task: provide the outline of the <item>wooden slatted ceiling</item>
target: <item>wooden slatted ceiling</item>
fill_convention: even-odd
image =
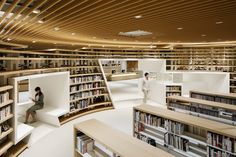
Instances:
[[[236,1],[232,0],[151,0],[148,1],[142,0],[55,0],[1,0],[0,5],[0,9],[2,12],[0,19],[0,36],[3,41],[9,40],[23,44],[28,44],[35,45],[30,42],[36,41],[36,44],[46,43],[77,44],[113,44],[122,45],[120,44],[143,45],[152,43],[169,42],[195,42],[230,41],[236,41],[236,33],[235,29],[236,25]],[[154,33],[151,35],[140,37],[126,37],[118,35],[119,32],[133,31],[138,29]],[[142,15],[142,18],[138,19],[133,18],[138,15]],[[39,9],[39,13],[32,12]],[[224,23],[218,24],[215,23],[221,21]],[[56,26],[59,30],[55,31]],[[178,30],[181,26],[182,30]]]

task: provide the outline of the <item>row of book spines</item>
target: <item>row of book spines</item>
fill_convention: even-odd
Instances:
[[[82,153],[83,154],[84,154],[93,150],[94,146],[94,140],[89,137],[85,135],[80,135],[82,136],[77,136],[77,147],[78,151]]]
[[[184,132],[184,126],[185,128],[184,124],[179,123],[168,120],[165,120],[164,127],[168,132],[171,132],[177,134],[183,134]]]
[[[181,86],[166,86],[166,90],[169,91],[173,90],[176,91],[180,91],[181,90]]]
[[[205,107],[201,106],[203,107],[199,106],[193,106],[195,105],[189,106],[183,105],[176,103],[170,103],[169,106],[176,108],[182,109],[198,113],[200,113],[213,116],[218,117],[219,115],[219,111],[215,110],[214,111],[211,107],[203,106]]]
[[[77,102],[70,103],[70,107],[74,109],[82,109],[88,107],[90,105],[96,104],[104,102],[104,103],[106,102],[110,102],[109,98],[107,97],[101,97],[97,98],[93,98],[84,100],[77,101]]]
[[[70,87],[70,92],[73,92],[81,90],[87,90],[96,88],[103,87],[102,84],[103,83],[91,83],[89,84],[84,84]]]
[[[183,134],[184,130],[184,124],[179,123],[168,120],[167,119],[159,118],[155,116],[153,116],[149,114],[137,112],[134,113],[136,113],[135,116],[137,118],[134,118],[140,122],[146,123],[146,124],[154,126],[162,126],[162,125],[164,121],[164,127],[167,131],[177,134]],[[139,128],[138,130],[140,130]]]
[[[208,144],[222,149],[230,152],[236,153],[236,140],[231,138],[227,137],[217,134],[209,132],[207,134],[207,142]]]
[[[4,107],[0,109],[0,121],[10,116],[11,112],[11,106],[7,105],[9,106]]]
[[[136,111],[135,114],[135,119],[138,121],[151,125],[162,126],[160,125],[164,124],[164,120],[162,118],[155,116],[154,116],[150,114],[143,113],[138,111]]]
[[[0,96],[0,105],[5,102],[9,100],[9,92],[4,92],[6,93],[1,93]]]
[[[207,156],[210,157],[235,157],[233,155],[229,154],[226,152],[213,148],[207,147]]]
[[[78,64],[81,65],[98,65],[98,61],[84,60],[79,60],[75,62]]]
[[[102,76],[98,76],[100,75],[96,76],[83,76],[72,78],[70,78],[70,82],[72,83],[79,82],[89,81],[102,80]]]
[[[164,128],[164,123],[166,119],[159,117],[157,117],[157,116],[146,113],[136,110],[135,109],[134,119],[137,121],[151,125],[155,126],[159,126]],[[204,137],[206,133],[206,130],[204,130],[200,128],[188,125],[184,127],[184,131],[186,129],[187,132],[191,133]],[[179,133],[183,133],[183,128],[182,126],[182,131]],[[173,121],[173,125],[175,123],[177,123]],[[179,131],[175,131],[177,134],[178,132]],[[175,132],[174,131],[172,131],[170,132]],[[184,125],[183,123],[182,125]]]
[[[188,140],[172,134],[167,133],[167,134],[164,135],[164,143],[166,143],[168,145],[173,146],[173,147],[186,152],[187,151],[189,151],[189,142]]]
[[[236,97],[234,98],[226,98],[222,96],[223,97],[217,96],[205,95],[196,93],[192,93],[191,96],[193,98],[201,99],[211,101],[219,102],[223,103],[236,105]]]
[[[80,99],[92,96],[94,96],[98,95],[103,94],[103,91],[105,90],[103,90],[97,89],[99,90],[88,91],[77,93],[70,96],[70,100],[72,101],[73,100],[79,99],[82,98]]]
[[[168,92],[167,94],[166,92],[166,97],[173,96],[181,96],[181,93],[174,92],[172,93]]]

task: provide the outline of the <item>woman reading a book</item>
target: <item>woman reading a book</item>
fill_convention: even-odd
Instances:
[[[29,108],[26,112],[26,116],[25,123],[28,123],[29,116],[31,115],[33,119],[31,122],[32,123],[36,122],[36,111],[42,109],[44,105],[44,96],[40,88],[41,87],[36,87],[35,89],[36,95],[35,93],[35,97],[33,100],[31,97],[32,100],[35,104]]]

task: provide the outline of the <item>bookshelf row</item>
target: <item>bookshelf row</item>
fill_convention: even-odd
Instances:
[[[190,91],[190,97],[198,99],[202,99],[205,100],[219,102],[229,104],[236,105],[236,94],[229,94],[223,93],[219,93],[213,92],[215,93],[203,91]]]
[[[231,73],[230,78],[231,78],[230,82],[231,92],[236,92],[236,86],[234,78],[235,78],[236,64],[235,62],[236,52],[235,46],[218,46],[216,47],[210,46],[208,47],[175,47],[172,49],[149,49],[145,50],[139,49],[140,50],[107,49],[89,48],[85,50],[64,50],[56,49],[52,51],[42,51],[38,52],[0,49],[0,70],[2,76],[31,72],[37,72],[38,68],[40,71],[57,70],[65,70],[77,65],[86,66],[97,66],[91,61],[100,58],[148,58],[167,59],[167,70],[193,70],[216,71],[222,71]],[[81,74],[86,73],[86,70],[81,70]],[[74,73],[72,69],[70,74]]]
[[[198,99],[194,98],[190,98],[178,96],[170,96],[172,97],[168,97],[168,101],[167,105],[168,109],[174,110],[175,111],[189,114],[194,116],[203,117],[213,120],[225,123],[232,125],[236,125],[236,106],[228,104],[203,100]]]
[[[74,125],[74,157],[96,157],[100,156],[105,157],[119,157],[123,156],[132,157],[132,156],[139,157],[145,157],[143,156],[152,157],[163,156],[168,157],[172,157],[174,156],[160,149],[156,149],[136,139],[135,138],[113,128],[104,123],[94,119],[91,119],[78,124]],[[111,134],[113,136],[107,136]],[[95,127],[96,131],[94,132]]]
[[[152,106],[147,105],[143,105],[134,107],[133,127],[133,136],[148,143],[155,147],[160,147],[164,149],[168,148],[169,151],[179,154],[180,156],[217,157],[232,157],[236,156],[236,127],[221,123],[181,113]]]

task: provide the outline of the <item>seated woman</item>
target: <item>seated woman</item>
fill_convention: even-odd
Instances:
[[[31,123],[37,122],[36,121],[36,110],[39,110],[43,108],[44,104],[44,96],[40,88],[41,87],[36,87],[35,90],[36,94],[35,95],[35,99],[32,99],[32,100],[35,104],[29,108],[26,112],[26,117],[25,122],[27,125],[29,117],[31,115],[33,119]]]

